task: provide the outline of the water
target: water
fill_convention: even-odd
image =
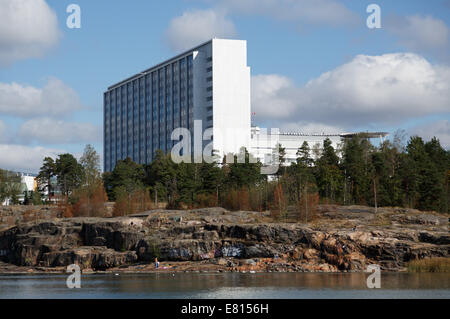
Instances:
[[[314,273],[222,273],[216,274],[198,273],[159,274],[101,274],[83,275],[81,279],[81,289],[67,289],[66,284],[67,275],[0,275],[0,298],[81,298],[85,299],[120,298],[238,298],[246,299],[261,298],[286,298],[290,299],[319,298],[439,298],[450,299],[450,274],[423,274],[389,273],[381,275],[381,289],[368,289],[366,285],[367,274],[349,273],[340,274]]]

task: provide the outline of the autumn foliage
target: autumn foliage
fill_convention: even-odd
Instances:
[[[288,203],[284,194],[282,184],[278,183],[275,188],[273,192],[273,199],[271,203],[270,204],[270,209],[272,217],[276,219],[282,218],[286,216],[287,212],[287,207]]]
[[[252,210],[252,206],[251,208],[250,201],[249,192],[247,188],[244,187],[239,190],[235,190],[233,189],[229,190],[225,197],[225,201],[224,205],[227,209],[235,211],[242,210]]]
[[[137,189],[131,192],[131,193],[126,191],[125,188],[119,187],[116,191],[115,195],[116,199],[113,211],[113,216],[115,217],[128,215],[149,210],[154,208],[154,205],[149,195],[149,192],[145,189]]]
[[[316,218],[317,214],[317,210],[319,202],[319,195],[318,193],[315,193],[311,194],[307,194],[303,195],[298,203],[298,208],[299,216],[298,214],[299,222],[304,222],[306,223],[311,221]]]

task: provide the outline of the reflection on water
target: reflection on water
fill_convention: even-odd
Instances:
[[[338,274],[314,273],[259,273],[255,274],[229,273],[222,274],[190,273],[181,273],[177,274],[122,274],[118,276],[107,274],[82,275],[82,289],[68,289],[65,284],[67,276],[63,275],[0,275],[0,298],[450,298],[450,274],[432,274],[382,273],[381,282],[381,289],[368,289],[366,285],[367,274],[352,273]]]

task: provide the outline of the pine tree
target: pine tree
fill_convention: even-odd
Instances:
[[[320,197],[335,202],[339,200],[342,188],[343,182],[343,177],[339,167],[339,159],[333,147],[332,146],[332,142],[328,138],[323,141],[323,149],[320,157],[316,161],[314,170]]]
[[[39,191],[43,192],[47,191],[48,195],[48,200],[50,201],[54,191],[52,185],[52,178],[56,176],[56,165],[54,160],[50,157],[45,157],[43,161],[43,164],[41,168],[37,177],[38,189]]]

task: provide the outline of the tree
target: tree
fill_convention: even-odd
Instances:
[[[226,177],[227,177],[228,186],[237,189],[242,189],[242,187],[249,187],[258,184],[266,177],[260,174],[261,168],[261,163],[255,160],[251,154],[245,148],[241,148],[241,155],[243,159],[241,164],[238,160],[238,156],[236,154],[234,157],[234,162],[223,167],[227,173]]]
[[[82,184],[83,178],[83,168],[77,161],[75,157],[71,154],[60,154],[55,163],[55,174],[56,172],[58,186],[60,187],[61,191],[65,196],[69,196],[73,190],[77,188]]]
[[[314,161],[311,157],[311,150],[307,141],[304,141],[302,145],[298,150],[296,154],[297,154],[297,163],[307,167],[311,167],[313,165]]]
[[[364,136],[355,136],[346,141],[343,151],[343,160],[342,167],[344,170],[347,181],[348,179],[349,188],[350,202],[364,205],[373,200],[372,192],[373,180],[372,175],[373,171],[371,165],[371,155],[374,150],[373,146],[370,143]]]
[[[46,189],[48,193],[48,198],[50,201],[52,194],[53,196],[53,190],[51,180],[55,175],[56,177],[56,165],[54,161],[51,157],[45,157],[43,161],[43,165],[40,169],[37,179],[38,187],[39,191],[44,192],[45,192]]]
[[[287,213],[287,201],[284,195],[283,188],[281,183],[277,183],[277,184],[274,190],[273,196],[273,200],[270,206],[272,216],[277,219],[281,218],[285,218]]]
[[[284,189],[288,192],[290,201],[297,203],[301,200],[302,197],[309,193],[309,191],[316,186],[315,182],[315,178],[313,174],[313,170],[312,166],[314,161],[310,156],[311,151],[307,142],[305,141],[299,149],[298,148],[296,163],[292,163],[287,169],[287,174],[284,176],[282,181]]]
[[[7,182],[7,172],[4,170],[0,169],[0,204],[4,202],[8,196],[6,188]]]
[[[80,163],[83,168],[84,175],[83,178],[83,183],[88,187],[92,186],[97,184],[101,178],[100,167],[100,157],[94,148],[89,144],[85,148],[82,156],[80,159]]]
[[[108,196],[111,200],[115,200],[115,189],[118,187],[123,187],[126,192],[130,194],[135,190],[144,186],[145,172],[143,166],[134,162],[128,157],[124,160],[117,161],[116,165],[113,171],[109,174],[105,174],[104,181],[107,190]]]
[[[42,203],[42,199],[41,195],[39,191],[32,191],[30,197],[31,203],[34,205],[41,205]]]
[[[0,170],[0,203],[4,202],[6,199],[10,199],[13,204],[19,204],[19,196],[21,192],[21,177],[15,173],[10,171]]]
[[[286,154],[286,149],[282,147],[282,145],[278,143],[276,146],[276,150],[278,150],[278,158],[279,168],[276,174],[274,175],[276,175],[278,179],[286,173],[286,169],[285,165],[286,159],[285,160]]]
[[[30,201],[31,202],[29,197],[28,195],[28,191],[24,191],[24,199],[23,204],[26,205],[30,205]]]
[[[425,167],[429,159],[425,150],[423,139],[417,136],[414,136],[410,138],[406,147],[406,155],[403,160],[401,170],[403,186],[405,189],[406,201],[409,207],[419,207],[418,203],[420,195],[420,191],[424,172],[425,174]]]
[[[72,205],[72,210],[73,216],[105,216],[105,210],[104,203],[108,200],[100,173],[100,160],[99,156],[95,150],[91,145],[86,145],[82,156],[79,163],[81,176],[80,177],[80,185],[72,191],[70,198],[70,202]]]
[[[380,206],[403,206],[403,192],[401,186],[401,181],[398,174],[401,160],[401,153],[398,152],[398,148],[389,141],[384,141],[376,151],[372,152],[370,160],[373,169],[372,172],[372,177],[373,183],[377,186],[372,190],[376,192],[377,200],[377,204]]]
[[[157,150],[155,156],[154,161],[145,168],[146,174],[146,182],[152,189],[155,197],[155,201],[160,200],[170,200],[168,199],[174,200],[178,196],[176,193],[178,188],[177,167],[173,161],[171,160],[170,155],[165,155],[161,150]],[[182,163],[178,165],[184,164]]]
[[[342,174],[339,167],[339,159],[335,152],[330,139],[326,138],[323,143],[323,149],[320,156],[316,161],[315,171],[315,175],[319,191],[319,195],[334,202],[337,200],[340,194],[342,183],[343,181]]]

